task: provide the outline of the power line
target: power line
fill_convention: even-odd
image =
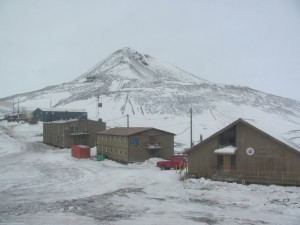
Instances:
[[[96,102],[97,100],[97,99],[93,101],[87,104],[87,105],[91,105],[91,104]]]
[[[111,120],[107,120],[104,122],[109,122],[121,119],[125,117],[126,117],[126,115],[121,117],[110,119]]]
[[[167,125],[163,127],[169,127],[176,126],[180,125],[189,124],[189,122],[183,122],[185,123],[180,123],[172,125]]]
[[[176,116],[171,117],[157,118],[153,119],[147,118],[143,118],[132,116],[131,117],[133,118],[147,120],[153,120],[168,119],[176,117]],[[160,127],[164,128],[165,127],[171,127],[181,125],[189,124],[191,122],[180,122],[182,123],[178,123],[170,125],[163,125],[158,127]],[[128,117],[128,115],[125,115],[120,117],[109,119],[111,120],[106,120],[106,122],[110,122],[115,121],[121,119],[125,117]],[[190,127],[190,126],[186,128],[183,131],[178,134],[175,135],[180,135],[186,132]],[[143,124],[144,125],[137,123],[136,124],[133,120],[133,124],[136,126],[146,126]],[[122,125],[124,124],[120,124],[117,126],[115,125],[112,127],[117,127]],[[106,127],[109,128],[113,128],[109,126],[108,126]],[[125,125],[125,120],[124,123]]]
[[[180,123],[169,125],[159,125],[159,127],[171,127],[180,125],[189,124],[189,122],[182,122],[184,123]],[[144,126],[144,125],[137,123],[133,121],[132,123],[136,126],[136,125],[143,126]]]
[[[175,135],[181,135],[187,131],[189,128],[190,130],[190,126],[188,127],[181,132],[181,133]]]
[[[167,119],[171,119],[177,117],[175,116],[170,117],[156,118],[143,118],[134,116],[130,116],[133,118],[147,120],[154,120]]]

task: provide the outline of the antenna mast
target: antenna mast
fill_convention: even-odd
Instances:
[[[99,112],[99,108],[102,107],[102,103],[99,102],[100,97],[98,94],[97,98],[97,102],[96,100],[97,106],[96,105],[97,110],[97,114],[96,117],[97,121],[100,121]]]
[[[96,117],[97,122],[99,119],[99,98],[100,98],[98,94],[96,104],[96,111],[97,109],[96,114],[97,112]]]

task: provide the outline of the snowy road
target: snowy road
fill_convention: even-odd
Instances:
[[[179,177],[175,171],[161,171],[155,167],[156,158],[142,163],[124,165],[108,160],[100,162],[88,159],[80,160],[72,158],[68,149],[56,149],[41,143],[41,125],[9,124],[2,122],[0,126],[0,224],[140,224],[251,224],[300,224],[300,187],[292,187],[252,185],[247,186],[231,183],[214,182],[203,179],[191,179],[184,183],[179,181]]]

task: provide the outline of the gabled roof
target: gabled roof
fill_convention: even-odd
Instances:
[[[224,132],[230,129],[240,123],[244,124],[253,128],[257,131],[269,137],[275,141],[280,143],[299,153],[300,153],[300,146],[289,140],[285,138],[284,138],[270,130],[265,128],[258,124],[253,120],[239,118],[239,119],[230,124],[229,125],[210,136],[198,144],[187,150],[184,152],[188,153],[194,150],[198,147],[215,137]]]
[[[140,133],[151,130],[155,130],[166,133],[171,135],[175,135],[175,134],[161,130],[155,128],[147,127],[128,127],[130,128],[124,127],[115,127],[117,128],[112,128],[108,130],[99,132],[97,134],[113,135],[120,136],[128,136]]]

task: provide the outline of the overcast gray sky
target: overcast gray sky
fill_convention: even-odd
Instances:
[[[241,85],[300,101],[300,1],[296,0],[155,0],[148,1],[132,0],[25,0],[0,0],[0,98],[19,93],[37,90],[46,86],[70,81],[76,78],[113,52],[124,47],[130,47],[140,52],[145,53],[213,82]]]

